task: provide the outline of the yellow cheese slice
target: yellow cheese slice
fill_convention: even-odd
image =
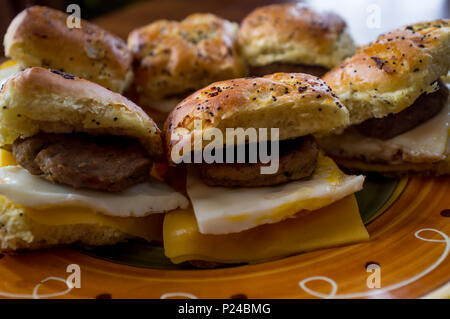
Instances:
[[[11,166],[17,165],[17,163],[14,157],[11,152],[5,151],[6,150],[1,150],[0,153],[0,167]]]
[[[39,224],[57,226],[67,225],[88,224],[114,228],[124,233],[150,241],[155,240],[162,241],[162,227],[164,218],[163,214],[155,214],[144,217],[135,218],[131,217],[119,217],[107,216],[88,209],[75,207],[51,208],[43,210],[38,210],[29,208],[21,207],[29,217]]]
[[[359,242],[369,240],[369,235],[361,219],[355,196],[351,195],[328,206],[311,213],[307,212],[301,213],[296,217],[274,224],[268,224],[237,233],[221,235],[200,234],[194,213],[186,211],[176,211],[166,214],[163,231],[164,239],[165,255],[175,263],[179,263],[191,260],[198,260],[225,263],[256,263],[308,251]]]
[[[20,71],[21,69],[20,65],[15,62],[12,59],[0,64],[0,86],[2,85],[4,81],[14,74]]]
[[[148,241],[157,240],[162,241],[162,226],[164,218],[162,214],[155,214],[145,217],[134,218],[132,217],[120,217],[108,216],[97,213],[93,210],[85,208],[71,207],[63,207],[47,208],[44,210],[37,210],[17,205],[32,219],[39,224],[56,226],[65,225],[88,224],[115,228],[127,234],[148,240]],[[16,165],[16,161],[10,152],[1,150],[0,155],[0,166]],[[5,201],[7,199],[1,195],[0,200]]]
[[[6,61],[1,64],[0,65],[0,70],[4,70],[18,65],[17,62],[16,62],[12,60],[8,60]]]

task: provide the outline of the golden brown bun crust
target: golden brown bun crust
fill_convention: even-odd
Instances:
[[[159,20],[139,29],[132,31],[128,38],[128,46],[133,53],[136,65],[135,71],[136,75],[134,84],[140,97],[139,103],[149,106],[169,96],[180,94],[192,89],[196,90],[213,82],[222,80],[244,76],[246,72],[245,66],[237,51],[236,41],[238,25],[211,14],[192,14],[180,22],[164,20]]]
[[[85,21],[81,21],[82,28],[69,28],[66,23],[68,15],[62,12],[45,7],[35,6],[22,11],[11,23],[4,39],[5,54],[20,63],[22,67],[38,66],[62,70],[97,83],[116,92],[123,92],[132,80],[132,55],[123,40],[93,24]]]
[[[380,164],[368,163],[361,160],[341,158],[339,157],[333,157],[337,164],[349,170],[359,172],[376,172],[388,177],[394,177],[403,176],[409,174],[416,174],[426,176],[433,176],[450,175],[450,159],[447,155],[447,159],[432,163],[413,163],[393,164]]]
[[[258,8],[249,14],[243,21],[239,32],[238,41],[244,56],[248,63],[253,66],[265,65],[276,62],[293,63],[322,66],[330,68],[338,64],[346,57],[354,53],[355,47],[351,38],[346,31],[346,23],[342,18],[332,12],[318,12],[300,4],[276,4]]]
[[[438,20],[406,26],[380,36],[376,41],[359,49],[355,55],[325,75],[322,79],[332,87],[350,111],[351,123],[356,124],[373,117],[383,117],[391,113],[396,113],[411,105],[423,92],[435,90],[429,86],[441,76],[446,75],[450,67],[450,20]]]
[[[19,137],[26,138],[34,135],[41,131],[48,133],[58,133],[85,132],[91,134],[101,134],[122,135],[138,139],[147,149],[150,155],[156,157],[162,157],[162,144],[160,130],[150,117],[138,106],[119,94],[108,90],[95,83],[60,72],[34,67],[25,70],[16,74],[5,83],[0,92],[0,145],[4,146],[12,143]]]
[[[277,73],[259,78],[243,78],[213,83],[207,87],[196,92],[181,102],[171,113],[165,123],[164,129],[166,144],[166,150],[169,157],[172,149],[176,144],[185,145],[191,143],[194,127],[194,121],[198,120],[202,122],[202,132],[210,128],[219,128],[225,136],[226,128],[268,128],[279,128],[279,136],[280,140],[288,139],[316,133],[327,132],[335,128],[348,125],[348,112],[328,86],[320,79],[311,75],[299,73]]]

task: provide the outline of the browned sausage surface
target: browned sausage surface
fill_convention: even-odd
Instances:
[[[445,84],[439,79],[439,90],[429,94],[423,94],[410,106],[398,113],[389,115],[383,118],[375,118],[367,120],[356,126],[356,127],[360,133],[366,136],[387,140],[412,129],[436,115],[437,115],[446,104],[448,96],[448,90]]]
[[[274,174],[261,174],[260,167],[270,165],[259,162],[250,164],[247,157],[246,163],[224,163],[200,164],[202,180],[207,184],[211,186],[224,186],[231,187],[235,186],[252,187],[275,185],[287,182],[293,180],[297,180],[311,176],[315,169],[319,150],[318,146],[315,140],[312,136],[307,136],[299,138],[279,142],[279,170]],[[248,148],[246,152],[248,155]]]
[[[140,183],[149,179],[152,162],[149,158],[147,152],[138,142],[128,138],[113,136],[92,136],[85,134],[39,134],[29,138],[15,141],[12,148],[13,154],[19,164],[34,175],[42,175],[52,182],[70,185],[76,188],[86,188],[111,192],[118,192],[132,185]]]

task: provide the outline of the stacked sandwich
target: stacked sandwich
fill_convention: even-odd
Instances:
[[[326,11],[318,11],[304,5],[298,4],[276,4],[257,8],[243,20],[238,36],[238,41],[244,58],[249,66],[251,75],[258,76],[279,72],[298,72],[321,76],[344,59],[354,53],[355,46],[351,37],[348,32],[345,21],[335,13]]]
[[[179,149],[192,149],[194,154],[200,148],[206,150],[210,144],[201,143],[196,149],[195,134],[212,137],[211,130],[220,130],[224,142],[233,139],[230,128],[242,129],[237,144],[233,147],[214,139],[215,153],[222,153],[225,160],[214,163],[185,164],[187,171],[187,192],[193,207],[193,211],[177,211],[167,214],[164,223],[164,242],[166,255],[175,263],[186,261],[224,263],[258,262],[309,250],[365,240],[369,238],[360,217],[354,194],[363,187],[364,176],[347,175],[340,171],[334,162],[320,151],[313,134],[323,134],[348,124],[349,118],[347,110],[328,86],[319,78],[305,74],[278,73],[260,78],[248,78],[217,82],[195,93],[178,105],[165,123],[166,150],[169,161],[178,162],[178,153],[188,162],[190,156]],[[253,128],[260,132],[257,148],[269,148],[268,143],[279,142],[278,170],[274,173],[263,174],[261,168],[269,166],[260,159],[253,162],[249,159],[252,154],[250,140],[244,130]],[[242,147],[250,154],[244,161],[236,162],[232,160]],[[276,136],[261,133],[266,128],[280,128]],[[200,133],[195,121],[202,124]]]
[[[29,67],[40,67],[62,71],[96,83],[115,92],[122,93],[129,87],[133,79],[132,60],[132,54],[123,40],[93,24],[82,20],[79,28],[67,26],[68,17],[65,13],[45,7],[35,6],[25,10],[15,17],[11,23],[4,37],[4,43],[5,55],[13,60],[8,66],[17,70]]]
[[[131,93],[144,108],[148,112],[153,115],[163,123],[168,114],[172,111],[179,102],[195,91],[215,81],[223,80],[245,76],[247,72],[244,62],[237,50],[237,39],[238,25],[212,14],[192,14],[180,22],[164,20],[159,20],[131,32],[128,38],[128,45],[134,57],[135,63],[135,79]]]
[[[323,79],[332,87],[349,109],[351,124],[342,134],[330,136],[321,140],[321,144],[326,150],[339,164],[351,169],[380,172],[386,175],[398,175],[412,172],[424,174],[438,175],[449,174],[450,170],[448,131],[450,106],[448,99],[448,89],[441,77],[446,76],[450,68],[450,20],[438,20],[406,26],[380,36],[376,41],[363,47],[352,57],[325,75]]]
[[[131,81],[131,54],[122,40],[83,20],[81,29],[69,29],[66,25],[67,16],[61,12],[41,7],[32,7],[18,15],[11,24],[5,37],[5,53],[15,60],[3,64],[0,97],[0,136],[1,158],[0,179],[0,248],[5,251],[43,248],[76,243],[87,245],[109,245],[135,238],[148,241],[162,240],[163,213],[178,208],[188,208],[189,202],[185,197],[151,175],[154,165],[164,160],[161,133],[151,118],[137,105],[114,91],[123,91]],[[74,73],[85,80],[60,70]]]

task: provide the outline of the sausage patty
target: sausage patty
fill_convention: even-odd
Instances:
[[[93,136],[85,134],[39,134],[29,138],[16,140],[12,147],[12,152],[18,163],[32,174],[41,175],[52,182],[70,185],[76,188],[86,188],[111,192],[118,192],[132,185],[146,181],[150,178],[151,161],[146,150],[136,141],[128,138],[113,136]]]
[[[424,93],[410,106],[398,113],[394,114],[390,114],[386,117],[369,119],[358,125],[356,127],[360,133],[366,136],[373,137],[385,140],[389,139],[414,128],[439,113],[446,104],[448,96],[448,90],[445,84],[440,79],[438,82],[439,88],[437,91],[429,94]]]
[[[303,73],[310,74],[315,76],[320,77],[326,73],[329,70],[325,67],[317,66],[300,64],[284,63],[272,63],[267,65],[261,66],[256,66],[250,67],[250,76],[262,76],[266,75],[280,72],[291,73]]]
[[[293,180],[297,180],[311,176],[314,171],[316,166],[319,149],[315,140],[312,136],[307,136],[299,138],[279,142],[279,170],[274,174],[261,174],[260,168],[271,164],[264,164],[260,162],[254,163],[248,163],[248,159],[243,163],[216,163],[208,164],[204,163],[200,164],[200,168],[202,180],[208,185],[213,186],[223,186],[232,187],[236,186],[249,187],[254,187],[275,185],[287,182]],[[246,152],[248,155],[248,146]]]

